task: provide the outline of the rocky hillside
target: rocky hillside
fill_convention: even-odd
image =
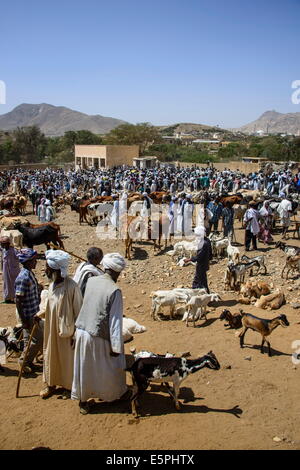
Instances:
[[[8,113],[0,115],[0,130],[12,130],[18,127],[23,127],[37,125],[46,136],[58,136],[62,135],[67,131],[88,130],[97,134],[104,134],[125,122],[121,120],[99,115],[89,115],[61,106],[55,106],[43,103],[44,104],[21,104]]]
[[[264,113],[256,120],[235,130],[238,130],[244,133],[253,133],[261,130],[267,133],[273,134],[282,133],[289,134],[300,135],[300,112],[294,113],[288,113],[286,114],[277,112],[273,110]]]

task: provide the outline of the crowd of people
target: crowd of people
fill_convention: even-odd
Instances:
[[[247,175],[238,170],[234,171],[227,169],[220,171],[211,166],[200,168],[189,167],[182,168],[167,166],[153,168],[141,170],[131,167],[117,167],[112,169],[68,170],[48,168],[43,170],[29,170],[25,169],[9,170],[0,173],[0,192],[5,193],[10,186],[13,193],[27,195],[36,207],[36,202],[44,198],[53,203],[54,198],[65,193],[77,194],[78,188],[82,188],[84,192],[91,190],[92,196],[101,195],[107,195],[124,190],[149,194],[156,191],[168,191],[173,195],[179,192],[192,192],[211,188],[220,193],[227,192],[237,192],[242,189],[266,191],[270,195],[284,193],[288,195],[292,192],[300,192],[300,172],[295,174],[289,168],[280,170],[267,172],[262,170],[251,173]]]
[[[68,275],[69,255],[61,250],[49,250],[45,252],[46,264],[45,271],[50,283],[47,292],[38,282],[34,273],[37,263],[37,252],[30,248],[18,250],[13,247],[8,237],[0,237],[2,260],[4,303],[15,303],[19,320],[23,330],[24,348],[28,353],[25,361],[24,354],[19,360],[20,366],[26,374],[36,370],[40,367],[34,361],[38,354],[43,353],[43,378],[44,386],[40,393],[41,398],[45,399],[55,393],[56,387],[63,387],[63,397],[78,400],[81,414],[87,414],[90,410],[90,398],[112,401],[129,397],[125,377],[125,361],[122,331],[123,308],[121,291],[117,283],[120,274],[125,267],[125,259],[118,253],[104,254],[99,247],[91,247],[87,253],[87,261],[80,264],[72,277]],[[32,202],[40,222],[52,221],[55,215],[52,205],[55,198],[67,192],[76,195],[79,187],[101,195],[115,195],[119,192],[134,191],[140,192],[144,195],[146,216],[150,208],[149,193],[160,190],[169,191],[172,196],[169,208],[170,223],[174,217],[174,209],[179,210],[177,219],[181,225],[185,206],[192,206],[189,193],[203,189],[213,189],[220,193],[227,191],[237,192],[241,189],[253,189],[264,190],[267,195],[278,194],[281,201],[276,209],[281,218],[282,236],[286,238],[292,212],[292,204],[288,197],[290,193],[300,189],[300,173],[294,175],[288,170],[266,176],[261,172],[245,175],[227,170],[220,172],[210,167],[203,169],[188,169],[158,168],[149,170],[117,169],[102,171],[68,171],[51,169],[36,171],[21,170],[20,172],[10,171],[0,174],[0,189],[28,196]],[[223,235],[232,240],[234,232],[234,213],[231,203],[223,205],[216,196],[203,204],[203,224],[195,228],[194,233],[199,241],[197,256],[184,260],[197,262],[192,288],[205,287],[209,293],[207,273],[212,255],[211,246],[208,236],[211,230],[218,231],[222,222]],[[253,201],[249,203],[243,218],[245,233],[245,250],[257,250],[257,238],[264,243],[271,243],[274,218],[274,211],[268,201]],[[177,202],[177,192],[181,192],[181,206]]]

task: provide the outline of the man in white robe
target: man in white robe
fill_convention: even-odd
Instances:
[[[282,237],[283,239],[287,239],[287,235],[288,229],[291,223],[290,216],[291,218],[292,212],[292,205],[291,201],[288,200],[284,193],[280,193],[280,197],[282,197],[283,198],[277,208],[277,213],[278,211],[281,220],[282,230]]]
[[[64,388],[64,397],[69,398],[73,379],[74,347],[75,322],[80,310],[82,303],[82,295],[77,283],[67,276],[68,263],[70,256],[66,253],[60,250],[49,250],[45,252],[46,260],[46,274],[51,281],[44,309],[39,312],[36,317],[36,322],[41,318],[45,319],[44,327],[43,370],[43,380],[45,384],[44,388],[40,393],[41,398],[45,399],[53,394],[57,386]]]
[[[121,272],[125,267],[125,259],[116,252],[105,255],[102,262],[105,272],[103,276],[93,277],[88,280],[83,304],[76,323],[76,338],[74,364],[74,375],[71,398],[79,401],[80,412],[86,415],[90,410],[89,398],[97,398],[109,402],[125,397],[127,390],[125,369],[126,365],[122,332],[123,312],[122,294],[116,283]]]

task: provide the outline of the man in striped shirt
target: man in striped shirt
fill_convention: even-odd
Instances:
[[[16,279],[15,284],[16,306],[22,324],[24,344],[24,351],[26,350],[30,334],[34,324],[33,317],[39,312],[40,294],[38,283],[33,272],[37,263],[37,252],[29,248],[21,250],[18,254],[19,261],[22,265],[22,269]],[[38,352],[42,350],[43,338],[43,332],[41,326],[37,325],[34,336],[33,336],[24,367],[25,372],[30,372],[36,370],[36,366],[32,363]],[[21,366],[23,362],[23,355],[19,361],[19,365]]]

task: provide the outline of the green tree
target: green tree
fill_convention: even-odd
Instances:
[[[140,154],[143,155],[145,151],[149,148],[149,146],[157,142],[161,142],[161,136],[157,128],[153,126],[149,123],[139,123],[135,125],[125,123],[112,130],[105,138],[106,143],[112,145],[116,144],[121,145],[139,145],[140,149]]]
[[[36,162],[41,161],[45,155],[46,143],[47,143],[46,139],[44,135],[37,126],[31,126],[29,127],[17,128],[13,133],[13,138],[14,140],[13,145],[17,160],[27,162],[25,163]]]

